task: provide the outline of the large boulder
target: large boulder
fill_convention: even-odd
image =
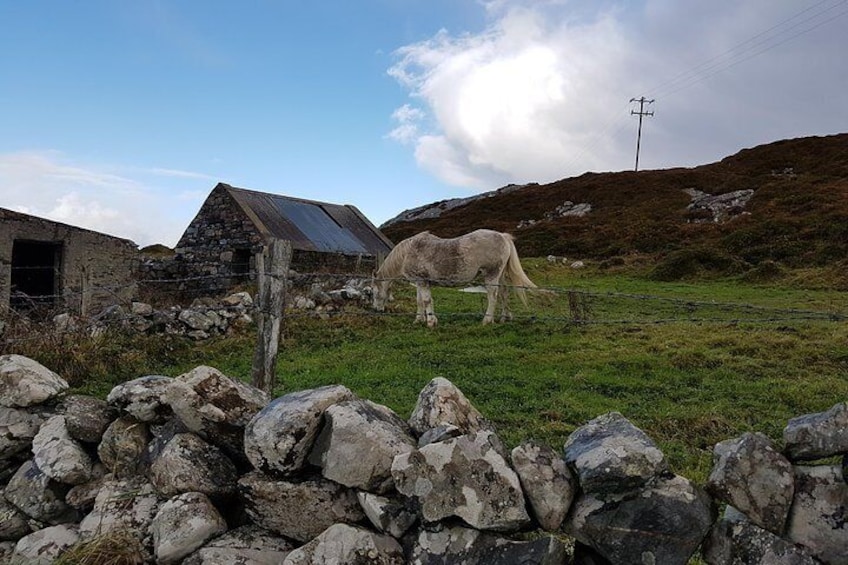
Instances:
[[[16,541],[31,532],[28,522],[29,518],[22,512],[6,500],[4,496],[0,495],[0,526],[0,540],[7,541],[7,540]]]
[[[452,517],[459,517],[474,528],[504,531],[516,531],[527,525],[530,519],[526,511],[524,495],[518,477],[504,457],[502,445],[493,432],[483,431],[430,445],[396,456],[392,466],[392,474],[398,491],[402,494],[414,498],[420,503],[424,521],[433,522]]]
[[[173,379],[167,376],[149,375],[132,380],[114,387],[107,396],[107,403],[121,409],[141,422],[150,423],[162,423],[173,415],[170,406],[164,401],[163,396]]]
[[[97,450],[99,458],[106,468],[118,478],[128,478],[143,473],[146,467],[146,460],[144,456],[150,439],[148,425],[135,419],[131,416],[124,416],[114,421],[107,429]]]
[[[805,415],[790,419],[783,432],[785,446],[784,451],[788,458],[793,461],[818,459],[848,453],[848,401],[836,405],[824,412]]]
[[[795,497],[787,524],[786,537],[792,541],[808,548],[814,556],[829,565],[848,565],[848,496],[848,486],[843,479],[840,465],[823,465],[819,466],[795,466]]]
[[[11,478],[6,486],[4,493],[5,498],[22,513],[39,522],[54,525],[73,522],[78,519],[78,514],[74,509],[65,503],[65,496],[71,486],[57,482],[46,475],[30,460],[23,464]]]
[[[82,395],[70,395],[65,398],[63,402],[65,409],[65,423],[70,436],[80,441],[91,443],[99,443],[106,429],[119,415],[115,407],[110,406],[107,402],[94,397]]]
[[[275,480],[258,472],[252,472],[242,477],[238,482],[239,488],[245,502],[245,509],[252,522],[268,530],[301,542],[307,542],[335,523],[357,523],[365,518],[353,491],[341,485],[322,479]]]
[[[366,400],[352,400],[329,406],[324,413],[325,423],[308,458],[309,462],[322,468],[322,474],[326,478],[346,486],[376,493],[384,493],[394,488],[391,476],[391,467],[395,456],[412,451],[416,445],[404,421],[388,408]]]
[[[244,431],[247,424],[269,401],[267,394],[256,388],[226,376],[212,367],[200,366],[187,373],[175,378],[166,391],[165,398],[175,414],[187,428],[207,441],[220,447],[231,457],[239,461],[244,460]]]
[[[742,437],[721,442],[714,446],[714,465],[705,487],[715,498],[732,506],[747,516],[753,523],[778,535],[782,535],[794,494],[794,477],[791,463],[775,449],[771,441],[761,433],[746,433]]]
[[[391,537],[369,531],[363,528],[342,524],[333,524],[313,540],[290,553],[283,562],[283,565],[331,565],[342,564],[405,565],[402,547]]]
[[[321,426],[324,411],[329,407],[340,402],[355,399],[355,395],[346,387],[339,385],[334,385],[290,393],[276,399],[255,415],[245,428],[244,439],[245,454],[255,468],[266,473],[287,476],[300,471],[304,465]]]
[[[22,538],[17,542],[11,562],[16,563],[24,563],[28,565],[36,565],[53,563],[59,556],[80,540],[76,525],[62,524],[45,528],[32,533]]]
[[[0,405],[0,461],[5,461],[11,459],[20,454],[25,454],[31,449],[32,441],[43,423],[50,417],[50,413],[35,409],[13,408]]]
[[[160,501],[151,484],[141,477],[131,479],[121,480],[112,479],[106,480],[96,498],[93,510],[81,520],[79,531],[82,540],[90,540],[99,536],[119,532],[132,532],[148,551],[152,550],[153,541],[151,527],[160,505]]]
[[[512,465],[518,475],[533,514],[542,528],[549,531],[558,531],[567,514],[576,493],[576,482],[563,459],[552,448],[531,442],[525,442],[514,448],[511,453]]]
[[[564,448],[565,459],[567,463],[575,472],[582,490],[588,493],[620,493],[644,486],[651,480],[667,472],[668,468],[663,454],[653,441],[643,432],[618,412],[611,412],[592,420],[573,432],[566,441]]]
[[[444,425],[455,426],[460,429],[462,434],[472,434],[479,431],[494,431],[493,427],[471,403],[458,387],[447,379],[439,377],[430,381],[419,394],[416,404],[409,420],[409,424],[416,435],[420,436],[429,430]]]
[[[702,556],[708,565],[821,565],[805,548],[787,541],[749,521],[745,516],[732,507],[728,506],[724,516],[716,522],[702,546]]]
[[[0,405],[10,407],[26,407],[46,403],[56,399],[69,388],[68,383],[58,375],[32,359],[19,355],[9,354],[0,356]]]
[[[611,563],[653,563],[665,565],[685,565],[706,535],[715,518],[711,499],[694,484],[681,476],[668,479],[659,479],[642,488],[624,493],[602,494],[584,493],[576,499],[565,526],[566,532],[584,544],[590,546]]]
[[[92,478],[93,466],[93,461],[87,452],[79,442],[71,437],[67,430],[64,416],[54,416],[44,423],[33,440],[32,450],[35,463],[42,472],[51,478],[59,482],[74,485],[85,483]]]
[[[202,493],[215,500],[225,499],[235,495],[238,474],[235,464],[218,448],[204,441],[193,433],[180,433],[173,436],[151,462],[149,473],[150,481],[161,496],[168,497],[183,493],[193,492]]]
[[[201,493],[185,493],[175,496],[162,504],[152,522],[154,553],[157,564],[164,565],[176,564],[210,540],[227,531],[227,525],[225,520],[207,497]]]
[[[254,525],[246,525],[229,531],[221,536],[214,539],[185,559],[181,565],[273,565],[281,563],[294,547],[291,542]]]
[[[490,565],[560,565],[566,563],[567,552],[564,544],[551,535],[530,541],[516,541],[502,538],[494,534],[458,526],[449,527],[442,524],[420,530],[413,543],[408,561],[409,565],[481,564]]]

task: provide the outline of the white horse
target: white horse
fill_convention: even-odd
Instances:
[[[399,242],[388,255],[375,274],[373,284],[373,307],[379,311],[384,311],[390,284],[394,279],[403,278],[415,283],[417,290],[417,311],[416,322],[425,322],[429,328],[437,325],[430,288],[431,284],[448,286],[466,283],[481,277],[487,290],[488,305],[482,324],[493,323],[497,302],[502,306],[502,320],[511,319],[508,303],[509,285],[513,286],[526,306],[525,288],[537,288],[526,275],[522,267],[511,235],[487,229],[480,229],[468,234],[450,239],[442,239],[426,231]]]

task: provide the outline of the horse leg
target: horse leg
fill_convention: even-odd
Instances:
[[[417,310],[416,317],[414,323],[422,323],[426,320],[424,308],[424,299],[422,287],[422,283],[416,283],[416,298]]]
[[[501,315],[500,322],[511,321],[513,317],[509,307],[509,287],[503,283],[499,286],[498,299],[501,305]]]
[[[493,323],[496,309],[496,305],[499,293],[499,288],[496,284],[488,283],[486,285],[487,297],[487,309],[482,321],[483,325]]]
[[[420,291],[421,305],[423,309],[424,317],[429,328],[434,328],[437,324],[437,319],[434,312],[433,304],[430,286],[426,283],[422,283],[419,287]]]

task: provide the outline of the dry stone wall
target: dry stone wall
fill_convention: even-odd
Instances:
[[[122,548],[135,548],[140,563],[200,565],[405,564],[687,564],[697,551],[708,565],[848,565],[848,402],[822,413],[802,416],[787,422],[782,451],[762,434],[746,434],[715,445],[713,470],[704,488],[672,472],[656,443],[621,414],[612,411],[584,424],[567,438],[561,450],[527,441],[507,451],[491,424],[448,379],[436,378],[422,390],[412,414],[406,419],[340,385],[293,392],[275,399],[210,367],[199,367],[177,378],[150,375],[116,386],[105,400],[71,394],[60,376],[24,356],[0,356],[0,542],[0,563],[48,563],[97,540],[119,539]]]

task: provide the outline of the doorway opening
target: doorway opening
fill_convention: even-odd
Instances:
[[[49,242],[25,240],[14,240],[12,249],[10,306],[17,310],[32,310],[38,307],[51,307],[56,305],[61,291],[61,271],[63,244],[59,242]]]

